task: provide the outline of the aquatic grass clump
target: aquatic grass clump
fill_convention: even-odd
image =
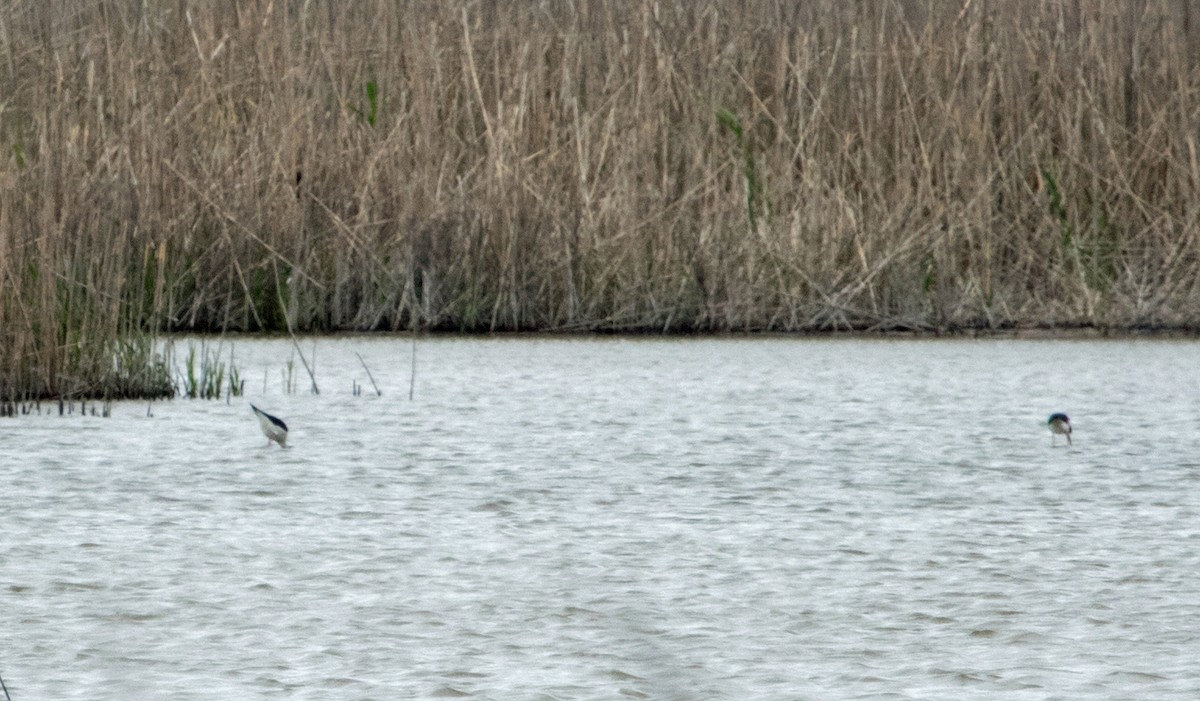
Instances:
[[[55,398],[74,400],[115,400],[131,398],[169,398],[175,393],[169,370],[155,351],[153,337],[144,333],[107,331],[90,316],[76,321],[63,319],[56,324],[36,319],[30,320],[30,325],[24,328],[13,322],[0,333],[0,401],[20,404]]]
[[[115,371],[111,384],[113,390],[102,395],[108,399],[145,398],[170,398],[176,395],[176,389],[171,381],[169,368],[161,353],[154,351],[155,341],[151,336],[143,335],[126,335],[121,338],[118,345],[121,350],[114,358]]]
[[[189,340],[186,354],[181,360],[181,365],[176,368],[176,388],[180,396],[192,399],[216,399],[242,396],[244,392],[244,381],[241,377],[236,364],[232,343],[230,347],[228,364],[222,358],[223,347],[219,342],[215,347],[202,339],[199,343]],[[176,352],[174,340],[166,342],[165,351],[168,362],[173,361]]]

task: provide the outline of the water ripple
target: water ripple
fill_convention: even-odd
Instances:
[[[0,631],[0,670],[14,698],[423,698],[540,699],[1051,698],[1197,698],[1200,639],[1189,624],[1200,606],[1200,470],[1191,446],[1200,422],[1191,342],[1124,342],[524,339],[422,341],[415,400],[408,402],[407,342],[355,338],[318,341],[323,395],[285,394],[269,382],[252,399],[287,418],[292,430],[287,451],[266,447],[244,402],[165,402],[147,419],[144,405],[117,405],[113,418],[30,416],[0,422],[0,474],[6,483],[0,582],[9,624]],[[291,345],[256,340],[236,345],[245,377],[278,377]],[[1044,416],[1059,409],[1073,415],[1075,446],[1052,448]],[[348,389],[362,371],[355,352],[371,366],[384,397],[353,397]],[[1057,359],[1075,358],[1068,374]]]

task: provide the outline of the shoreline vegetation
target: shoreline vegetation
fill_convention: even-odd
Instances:
[[[1200,1],[1097,3],[1057,0],[1016,6],[987,2],[718,0],[690,4],[627,0],[563,3],[386,1],[205,3],[53,0],[0,6],[0,401],[171,396],[173,382],[154,357],[157,334],[251,332],[290,334],[346,331],[630,333],[853,332],[1004,333],[1019,329],[1190,332],[1200,327]]]

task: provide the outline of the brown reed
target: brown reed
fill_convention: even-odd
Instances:
[[[1199,160],[1200,2],[1152,0],[1142,3],[985,1],[579,0],[571,3],[253,0],[238,3],[53,0],[3,4],[0,17],[0,392],[25,395],[96,393],[117,349],[133,334],[181,330],[313,331],[347,329],[689,331],[949,330],[1052,326],[1196,328],[1200,323]]]

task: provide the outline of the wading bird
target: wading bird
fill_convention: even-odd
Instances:
[[[1069,418],[1065,413],[1053,413],[1049,418],[1047,423],[1052,436],[1052,447],[1055,443],[1055,435],[1065,435],[1070,446],[1072,429]]]
[[[286,448],[286,441],[288,432],[288,428],[284,421],[263,411],[251,404],[252,409],[259,420],[262,431],[268,440],[267,447],[269,447],[272,441],[277,442],[282,448]]]

